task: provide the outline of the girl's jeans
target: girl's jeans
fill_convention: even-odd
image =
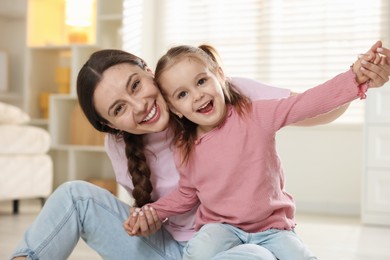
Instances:
[[[241,244],[252,244],[260,246],[266,249],[274,255],[274,258],[268,258],[270,259],[291,260],[296,260],[317,259],[303,243],[298,237],[294,231],[270,229],[263,232],[253,233],[249,233],[228,224],[213,223],[204,225],[194,237],[189,241],[184,249],[184,255],[183,259],[210,259],[214,256],[219,256],[223,252],[231,248]]]
[[[123,202],[107,191],[89,183],[81,181],[73,181],[61,185],[49,198],[34,222],[26,232],[22,241],[10,258],[17,256],[26,256],[30,259],[38,259],[42,260],[49,259],[67,259],[76,245],[80,237],[104,259],[115,260],[128,259],[182,259],[182,253],[185,242],[175,241],[169,233],[163,228],[153,235],[146,238],[130,236],[124,231],[123,222],[128,218],[130,206]],[[215,259],[275,259],[269,251],[259,246],[253,245],[239,245],[218,255]]]

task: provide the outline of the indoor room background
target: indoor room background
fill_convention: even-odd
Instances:
[[[144,58],[149,65],[154,66],[158,58],[170,47],[177,44],[196,44],[209,43],[216,47],[221,55],[226,74],[232,76],[244,76],[254,78],[267,84],[291,89],[296,92],[301,92],[322,82],[347,69],[360,53],[364,52],[380,38],[387,47],[390,34],[389,3],[385,1],[310,1],[301,0],[287,1],[280,0],[266,1],[256,0],[234,1],[183,1],[179,0],[161,1],[141,1],[125,0],[123,26],[120,31],[123,48]],[[380,169],[376,176],[368,175],[368,150],[379,155],[379,161],[390,161],[389,147],[390,135],[383,133],[369,139],[367,130],[369,119],[375,117],[365,110],[365,102],[357,100],[351,104],[347,112],[341,117],[331,124],[313,127],[288,127],[280,131],[277,136],[278,148],[287,180],[287,190],[292,193],[297,203],[298,210],[304,212],[329,213],[352,215],[360,215],[364,203],[374,201],[375,207],[389,210],[388,194],[390,178],[389,168]],[[379,94],[372,93],[368,102],[387,107],[385,114],[377,120],[388,125],[390,118],[390,112],[385,102],[380,102],[390,97],[388,88]],[[372,198],[367,191],[373,189],[375,193]],[[369,149],[368,143],[379,145]],[[389,163],[380,163],[381,168]]]
[[[229,76],[243,76],[253,78],[270,85],[288,88],[296,92],[315,86],[349,68],[356,58],[378,40],[382,40],[385,46],[390,47],[390,5],[388,1],[324,0],[313,1],[301,0],[225,0],[221,1],[149,0],[95,0],[90,0],[90,4],[97,7],[97,13],[88,14],[89,19],[97,20],[93,31],[73,32],[63,27],[59,30],[33,16],[32,24],[26,23],[26,15],[34,10],[28,10],[28,0],[1,1],[0,30],[10,36],[0,40],[0,50],[6,50],[10,59],[10,89],[12,93],[0,92],[0,100],[20,106],[30,113],[33,119],[32,124],[48,129],[51,134],[56,186],[66,180],[87,178],[91,172],[100,174],[99,177],[113,177],[113,171],[100,143],[95,146],[74,142],[68,135],[73,131],[74,139],[78,139],[77,132],[65,124],[72,122],[69,117],[77,103],[74,84],[78,69],[92,51],[102,48],[121,48],[142,57],[153,69],[157,60],[169,47],[179,44],[197,45],[207,43],[215,46],[221,55],[225,72]],[[356,100],[342,117],[330,124],[313,127],[288,127],[280,131],[277,136],[278,148],[287,180],[287,190],[294,196],[299,211],[306,212],[360,215],[366,202],[378,201],[370,210],[385,207],[388,215],[390,211],[390,202],[383,199],[390,196],[390,172],[389,168],[390,154],[389,105],[379,101],[390,98],[389,86],[376,93],[369,93],[368,102]],[[50,113],[45,119],[37,101],[45,91],[38,89],[48,83],[57,84],[53,78],[47,81],[40,79],[56,73],[42,63],[53,64],[55,55],[71,65],[70,90],[50,96]],[[49,8],[50,12],[45,12],[46,18],[52,17],[55,21],[64,16],[64,0],[40,0],[40,5]],[[378,119],[368,110],[367,106],[385,106],[388,114]],[[382,153],[378,168],[371,164],[369,151]],[[379,136],[372,137],[370,130],[373,125]],[[369,147],[378,140],[380,147]],[[23,97],[14,99],[14,93]],[[377,130],[383,126],[389,131]],[[369,194],[370,189],[376,191],[374,195]],[[65,41],[63,34],[68,34]]]

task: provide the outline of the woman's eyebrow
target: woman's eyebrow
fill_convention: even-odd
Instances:
[[[132,81],[133,77],[134,77],[139,73],[134,73],[129,76],[125,86],[126,91],[127,89],[130,85]],[[111,115],[110,112],[111,114],[111,111],[116,105],[119,101],[120,100],[116,100],[108,109],[108,115]]]
[[[126,89],[130,86],[131,81],[132,83],[132,78],[137,75],[138,75],[138,73],[135,73],[131,74],[128,78],[128,79],[126,83],[126,87],[125,85]]]

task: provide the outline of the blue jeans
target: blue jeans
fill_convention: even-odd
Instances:
[[[226,250],[228,250],[241,244],[253,244],[262,247],[270,252],[268,256],[262,259],[298,260],[313,259],[317,259],[303,243],[298,237],[294,231],[270,229],[263,232],[253,233],[249,233],[231,225],[216,223],[204,225],[194,237],[189,241],[184,249],[184,254],[183,259],[225,259],[222,257]]]
[[[73,181],[61,185],[49,198],[31,227],[27,230],[23,239],[11,257],[28,255],[28,259],[67,259],[76,245],[80,237],[104,259],[181,259],[183,246],[178,242],[163,228],[153,235],[147,238],[130,236],[124,231],[123,222],[128,218],[130,206],[124,203],[107,191],[89,183],[81,181]]]
[[[146,259],[150,260],[157,259],[182,259],[183,248],[186,243],[177,241],[163,228],[147,238],[130,236],[124,231],[123,222],[128,218],[130,206],[124,203],[107,191],[89,183],[81,181],[73,181],[61,185],[50,197],[33,223],[26,232],[22,242],[18,246],[10,258],[17,256],[26,256],[30,259],[38,259],[42,260],[49,259],[67,259],[76,245],[80,237],[104,259],[115,260]],[[224,252],[226,257],[220,259],[266,259],[261,256],[265,249],[254,245],[240,245]]]

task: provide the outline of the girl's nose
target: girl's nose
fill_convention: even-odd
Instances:
[[[200,91],[196,91],[194,94],[194,101],[198,101],[202,99],[204,97],[204,93]]]

